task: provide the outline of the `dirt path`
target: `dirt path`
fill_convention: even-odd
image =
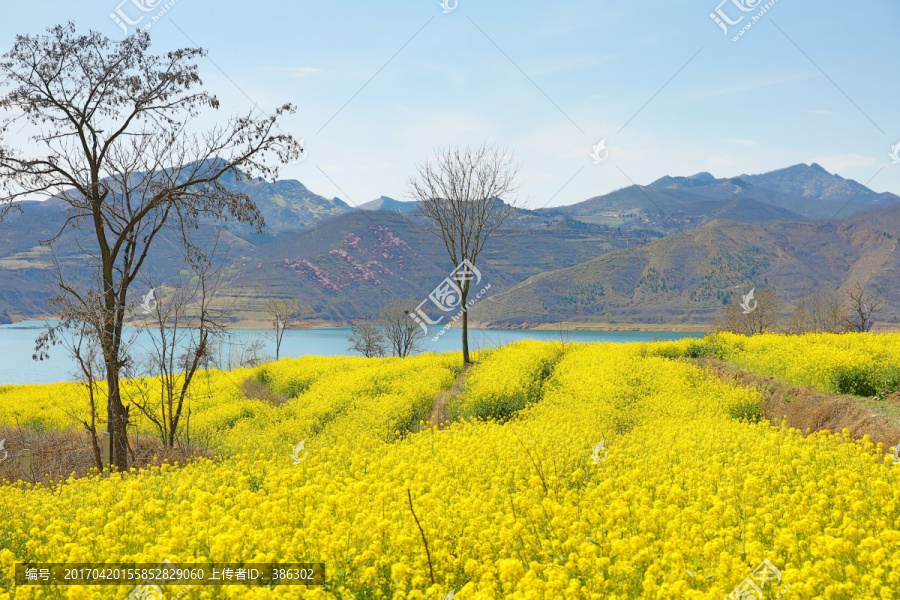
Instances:
[[[447,402],[452,398],[458,395],[461,391],[468,370],[466,367],[457,378],[452,387],[438,394],[434,399],[431,412],[428,420],[437,425],[438,429],[442,429],[449,425],[450,416],[447,407]]]
[[[882,400],[860,398],[852,396],[820,392],[811,388],[782,382],[774,378],[741,371],[727,363],[713,359],[693,359],[693,363],[706,367],[726,383],[758,388],[765,398],[764,412],[766,417],[776,425],[786,417],[788,426],[804,431],[808,429],[812,431],[828,430],[835,433],[848,429],[852,438],[858,439],[867,433],[873,443],[882,442],[886,449],[897,444],[900,439],[900,395],[894,394]]]

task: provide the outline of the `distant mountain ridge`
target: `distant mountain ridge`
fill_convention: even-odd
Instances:
[[[416,206],[416,202],[410,201],[399,201],[386,196],[381,196],[380,198],[361,204],[358,208],[362,210],[380,210],[404,214],[412,212]]]
[[[801,164],[758,175],[742,175],[738,178],[752,185],[804,198],[810,198],[826,202],[834,202],[838,203],[851,201],[855,204],[872,208],[889,205],[900,202],[900,197],[890,193],[877,193],[858,182],[830,173],[816,162],[809,165]]]
[[[501,325],[518,325],[566,320],[601,320],[607,311],[618,319],[646,322],[684,319],[706,323],[744,284],[777,285],[791,298],[802,286],[840,286],[864,276],[884,284],[891,302],[900,300],[900,281],[894,282],[891,273],[900,271],[892,245],[900,234],[900,196],[872,191],[857,182],[834,175],[813,162],[757,175],[717,178],[708,173],[663,177],[645,186],[631,186],[569,206],[517,212],[516,235],[494,238],[477,263],[492,285],[492,295],[473,309],[472,320]],[[241,307],[239,318],[265,318],[264,307],[269,298],[293,298],[314,308],[316,318],[339,325],[370,316],[390,297],[410,296],[424,298],[452,268],[440,243],[422,234],[414,204],[384,196],[356,207],[313,193],[297,180],[240,180],[228,175],[222,183],[251,197],[268,223],[263,234],[230,222],[219,235],[221,247],[228,249],[228,263],[222,268],[227,287],[219,293]],[[52,238],[66,220],[63,203],[52,201],[20,203],[21,214],[11,213],[0,225],[0,317],[0,322],[44,314],[50,285],[51,253],[37,241]],[[146,267],[163,280],[176,269],[174,241],[162,236]],[[58,240],[54,251],[62,261],[77,258],[89,237],[71,232]],[[836,220],[816,235],[809,251],[797,244],[837,214]],[[196,236],[211,240],[217,228],[204,221]],[[769,277],[779,265],[782,274]]]
[[[588,322],[605,320],[607,312],[615,322],[663,323],[684,322],[711,323],[727,303],[735,303],[752,288],[775,288],[785,309],[802,294],[816,291],[843,294],[858,282],[881,295],[884,301],[878,310],[877,321],[900,323],[900,203],[887,207],[859,213],[829,223],[783,222],[760,226],[719,219],[687,232],[661,238],[639,247],[611,252],[584,263],[536,275],[477,304],[471,311],[472,322],[495,326],[524,326],[564,321]]]
[[[286,179],[272,182],[261,179],[247,179],[238,181],[233,175],[228,174],[220,180],[227,187],[246,194],[259,208],[266,222],[268,230],[272,233],[297,230],[315,225],[323,220],[353,210],[350,206],[338,198],[328,199],[312,192],[299,181]]]
[[[562,216],[592,222],[614,222],[625,226],[639,222],[669,233],[699,226],[716,218],[731,219],[760,225],[784,220],[827,219],[900,203],[900,195],[874,192],[858,182],[831,174],[815,162],[810,165],[800,164],[758,175],[745,175],[729,178],[717,178],[706,172],[684,177],[665,176],[645,186],[633,185],[568,206],[542,209],[547,217]],[[736,203],[755,202],[756,208],[751,215]]]

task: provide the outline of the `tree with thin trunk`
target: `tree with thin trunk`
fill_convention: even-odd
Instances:
[[[772,289],[763,289],[755,293],[755,298],[748,301],[746,305],[731,303],[726,306],[723,317],[718,322],[717,329],[745,335],[751,335],[778,331],[780,320],[780,313],[781,305],[777,298],[776,292]]]
[[[403,358],[421,349],[421,342],[424,338],[425,334],[416,322],[407,316],[415,309],[417,302],[413,297],[402,300],[393,299],[382,308],[377,321],[382,331],[392,355]]]
[[[285,331],[299,318],[297,301],[293,299],[272,299],[267,304],[266,310],[271,318],[274,330],[276,349],[276,360],[280,359],[280,349]]]
[[[265,117],[235,116],[203,129],[194,125],[202,112],[219,108],[217,97],[205,91],[195,62],[206,53],[194,47],[172,51],[162,56],[149,53],[150,37],[143,31],[117,42],[95,31],[81,35],[72,23],[48,28],[46,35],[18,35],[12,48],[0,58],[0,123],[0,136],[21,125],[30,129],[30,143],[25,150],[0,146],[0,215],[14,206],[14,201],[42,196],[53,197],[67,208],[67,220],[54,238],[45,242],[51,245],[66,231],[74,230],[82,254],[61,265],[73,264],[55,295],[62,325],[91,321],[82,317],[100,308],[95,334],[103,357],[107,394],[107,427],[111,440],[111,463],[120,470],[127,470],[127,412],[121,396],[120,379],[127,362],[123,354],[123,331],[130,291],[157,240],[172,231],[192,232],[204,220],[234,220],[262,229],[265,221],[249,196],[225,188],[222,176],[277,178],[278,169],[269,162],[288,163],[296,144],[291,136],[276,132],[279,119],[294,108],[286,104]],[[38,354],[44,356],[59,326],[50,328],[38,341]]]
[[[846,308],[835,293],[824,290],[813,290],[805,289],[797,300],[788,321],[788,328],[791,333],[800,334],[808,332],[842,332],[848,330],[848,323],[846,315]]]
[[[847,320],[851,331],[862,332],[869,332],[873,324],[872,316],[876,310],[880,307],[883,301],[879,294],[870,290],[860,282],[856,282],[847,292],[850,304],[851,315]]]
[[[350,345],[349,349],[354,352],[358,352],[367,358],[380,357],[385,356],[387,347],[387,341],[382,330],[376,325],[368,321],[363,321],[353,325],[351,330]]]
[[[99,414],[100,402],[103,397],[101,385],[103,366],[102,358],[99,352],[99,345],[93,337],[94,327],[81,323],[71,327],[64,339],[60,340],[76,364],[77,370],[74,375],[87,400],[87,415],[84,414],[81,406],[72,407],[73,399],[69,397],[65,398],[63,410],[68,413],[75,421],[80,423],[90,438],[94,464],[98,470],[103,470],[101,439],[102,435],[100,428],[102,421]]]
[[[215,341],[221,340],[225,330],[224,319],[229,307],[216,308],[213,300],[222,283],[221,263],[215,259],[218,237],[208,250],[187,246],[185,261],[189,268],[166,287],[162,296],[156,296],[152,305],[142,309],[143,313],[134,320],[146,330],[151,343],[147,358],[146,377],[139,380],[132,386],[131,401],[157,429],[164,447],[174,448],[177,441],[187,441],[183,435],[182,420],[189,415],[189,402],[193,391],[195,379],[201,370],[209,368]],[[179,443],[183,448],[189,444]]]
[[[518,168],[510,154],[493,146],[482,145],[474,148],[449,147],[435,152],[435,160],[417,166],[417,175],[409,180],[409,196],[417,202],[418,211],[427,224],[420,230],[439,239],[444,246],[453,265],[459,268],[467,261],[473,266],[489,239],[495,236],[511,233],[508,223],[516,213],[515,199],[508,197],[515,193]],[[459,283],[459,306],[462,311],[462,348],[464,365],[471,364],[468,343],[468,301],[471,279],[463,278]]]

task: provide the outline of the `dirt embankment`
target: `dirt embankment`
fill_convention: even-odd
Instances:
[[[704,358],[691,361],[711,370],[717,377],[731,384],[757,388],[764,395],[764,415],[775,424],[780,424],[783,418],[787,418],[787,425],[805,432],[825,430],[839,432],[846,428],[854,439],[862,438],[867,433],[873,443],[882,442],[885,449],[900,443],[900,393],[895,393],[881,399],[871,399],[821,392],[808,387],[785,383],[774,378],[741,371],[726,363],[715,359]]]

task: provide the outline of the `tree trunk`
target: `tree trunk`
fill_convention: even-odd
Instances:
[[[108,405],[107,416],[107,431],[109,432],[111,444],[110,463],[122,472],[128,471],[127,441],[127,425],[124,407],[121,401],[119,379],[116,365],[111,365],[107,362]]]
[[[107,310],[104,316],[107,321],[104,325],[104,333],[106,338],[104,351],[104,360],[106,371],[107,389],[107,430],[110,436],[110,464],[115,467],[121,472],[127,472],[128,468],[127,441],[127,415],[121,400],[120,380],[121,350],[121,327],[115,319],[117,309],[109,293],[107,299]],[[112,289],[111,277],[104,277],[108,282],[105,289]]]
[[[462,292],[461,296],[462,318],[462,340],[463,362],[465,367],[471,364],[469,352],[468,339],[468,316],[466,304],[468,293],[468,282],[466,282],[465,287]]]

